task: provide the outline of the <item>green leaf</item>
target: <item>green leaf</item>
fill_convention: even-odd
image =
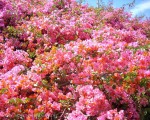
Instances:
[[[101,83],[98,87],[101,89],[103,89],[103,85]]]
[[[23,103],[22,99],[18,98],[16,98],[16,103],[19,104]]]
[[[77,63],[79,63],[82,57],[81,55],[77,55],[73,58],[75,59]]]
[[[25,100],[23,100],[23,102],[24,104],[30,102],[31,98],[25,98]]]
[[[47,86],[48,82],[47,80],[43,79],[42,82],[43,85]]]
[[[24,103],[22,99],[18,98],[11,98],[13,99],[9,99],[9,103],[15,105],[21,104]]]
[[[42,120],[43,116],[44,118],[45,113],[44,112],[40,112],[36,114],[35,115],[35,116],[38,120]]]
[[[83,32],[91,34],[90,33],[92,32],[91,29],[86,29],[84,30],[83,31]]]
[[[32,53],[30,50],[27,50],[28,53],[30,58],[32,59],[35,58],[36,55],[34,50]]]
[[[0,94],[2,94],[7,93],[8,89],[7,88],[3,88],[0,90]]]
[[[12,104],[16,104],[16,102],[14,98],[13,98],[9,100],[9,103]]]
[[[18,35],[22,33],[22,30],[16,29],[16,28],[12,26],[8,26],[5,30],[6,33],[8,33],[8,36],[11,37],[18,37]]]

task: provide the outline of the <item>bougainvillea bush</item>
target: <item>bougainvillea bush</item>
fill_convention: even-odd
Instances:
[[[109,6],[107,9],[97,8],[92,8],[85,5],[81,5],[73,0],[0,0],[0,120],[149,120],[150,118],[150,20],[141,20],[137,18],[133,18],[131,14],[121,9],[115,9]]]

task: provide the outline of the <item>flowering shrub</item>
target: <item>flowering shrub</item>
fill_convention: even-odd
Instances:
[[[81,5],[73,0],[25,0],[0,0],[0,119],[5,120],[15,119],[16,120],[58,120],[138,120],[143,119],[148,120],[150,112],[150,31],[150,27],[149,20],[141,21],[136,18],[132,18],[130,13],[125,12],[123,9],[116,9],[112,8],[107,10],[103,9],[91,8],[86,5]]]

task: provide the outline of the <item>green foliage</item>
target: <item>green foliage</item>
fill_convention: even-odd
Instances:
[[[45,113],[43,112],[38,112],[40,113],[36,113],[35,116],[37,120],[42,120],[43,116],[44,118]]]
[[[0,90],[0,94],[2,94],[7,93],[8,89],[7,88],[3,88]]]
[[[136,47],[128,47],[128,49],[132,50],[135,54],[137,50],[142,50],[149,51],[150,49],[150,44],[145,45]]]
[[[30,49],[27,50],[27,51],[29,55],[30,58],[33,59],[36,57],[35,51],[30,51]]]
[[[21,35],[23,31],[12,26],[7,26],[7,28],[3,31],[8,34],[8,37],[15,37],[15,38],[19,37],[20,33]]]
[[[140,116],[141,118],[139,119],[144,120],[150,120],[150,107],[146,107],[148,108],[143,108],[141,113]]]
[[[63,107],[68,109],[68,111],[73,104],[73,101],[70,99],[66,99],[68,100],[62,100],[58,101],[62,104]]]

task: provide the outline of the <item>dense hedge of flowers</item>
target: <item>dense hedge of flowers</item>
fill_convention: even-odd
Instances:
[[[105,9],[88,7],[87,5],[81,5],[73,0],[0,0],[0,119],[3,120],[137,120],[150,119],[150,34],[150,21],[146,20],[142,21],[137,18],[132,18],[130,13],[125,12],[123,9],[117,9],[111,8]]]

